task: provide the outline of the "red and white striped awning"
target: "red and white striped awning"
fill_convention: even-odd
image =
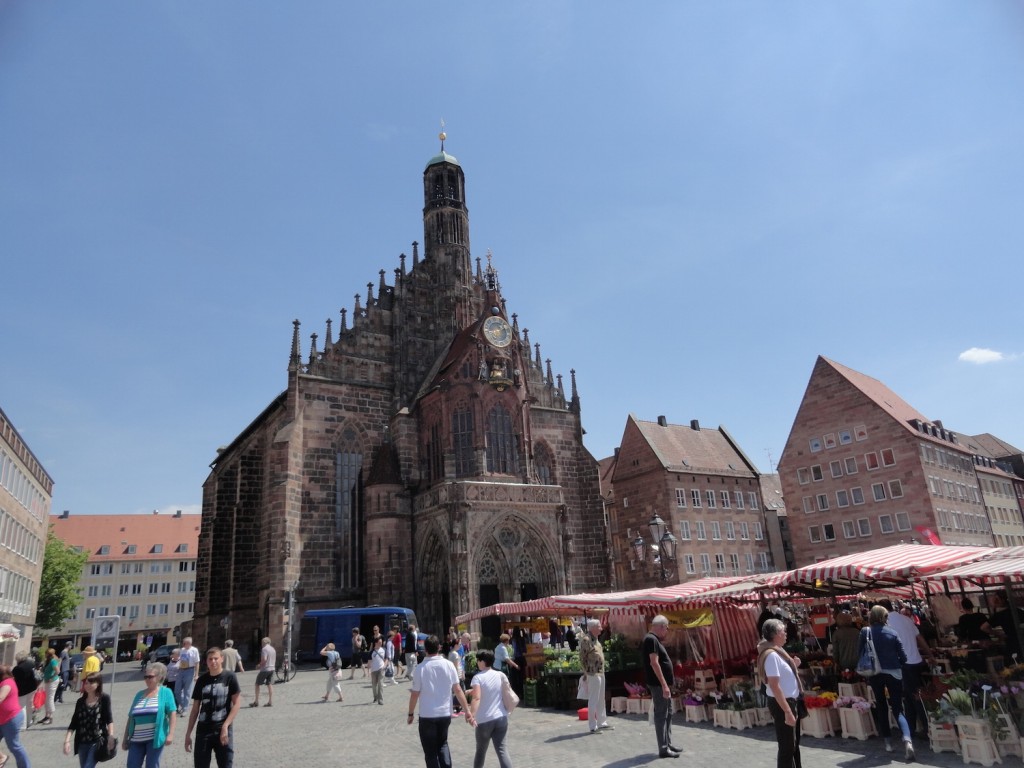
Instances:
[[[554,608],[550,605],[551,597],[511,603],[500,603],[479,608],[466,614],[457,616],[455,620],[458,625],[471,621],[492,616],[532,616],[557,615],[562,610]]]
[[[1011,582],[1024,582],[1024,556],[1012,557],[997,556],[973,562],[950,569],[935,573],[923,578],[922,581],[934,582],[947,582],[951,589],[975,590],[980,585],[1002,585],[1008,577]],[[1012,549],[1024,550],[1021,546]]]
[[[765,578],[770,586],[809,585],[827,585],[837,593],[851,593],[873,588],[902,584],[912,579],[919,578],[978,560],[993,553],[993,548],[980,547],[902,544],[831,559]]]

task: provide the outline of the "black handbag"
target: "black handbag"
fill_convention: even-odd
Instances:
[[[105,762],[111,760],[117,755],[118,749],[118,740],[115,736],[112,740],[113,747],[108,748],[108,739],[103,739],[96,745],[95,756],[97,762]]]

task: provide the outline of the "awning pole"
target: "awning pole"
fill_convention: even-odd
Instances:
[[[1020,618],[1016,603],[1013,595],[1010,577],[1004,574],[1003,582],[1007,597],[1007,601],[1011,616],[1013,627],[1017,635],[1016,640],[1016,646],[1020,649]],[[1015,664],[1019,661],[1014,657],[1012,660]]]

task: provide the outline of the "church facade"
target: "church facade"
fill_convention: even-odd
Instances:
[[[414,241],[410,264],[403,253],[390,279],[385,269],[356,301],[350,317],[342,310],[336,339],[328,319],[323,342],[313,332],[307,356],[300,349],[300,321],[294,322],[285,390],[218,455],[204,484],[193,635],[202,648],[230,638],[253,649],[265,634],[280,648],[286,619],[286,592],[294,589],[297,621],[307,609],[376,604],[413,607],[425,631],[442,633],[455,616],[489,604],[576,591],[596,591],[609,584],[609,560],[597,462],[583,446],[580,402],[574,370],[566,383],[508,310],[492,260],[471,259],[464,173],[458,161],[443,149],[424,170],[423,255]]]

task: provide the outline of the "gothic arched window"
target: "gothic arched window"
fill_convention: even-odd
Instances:
[[[436,423],[429,426],[428,432],[426,450],[427,476],[430,482],[435,482],[444,478],[444,463],[443,446],[440,425]]]
[[[362,504],[362,452],[358,435],[354,429],[347,427],[343,431],[335,449],[335,497],[334,501],[335,531],[339,541],[339,547],[336,578],[338,586],[344,588],[362,586],[363,540],[364,526]]]
[[[512,428],[512,420],[508,411],[502,405],[497,405],[488,412],[487,431],[487,471],[502,474],[514,474],[518,472],[518,458],[516,438]]]
[[[535,447],[534,452],[534,465],[538,481],[542,484],[547,485],[551,485],[555,484],[553,468],[553,461],[550,451],[546,445],[542,443],[538,443]]]
[[[473,475],[476,471],[474,451],[473,414],[468,408],[464,408],[452,414],[452,431],[455,465],[455,472],[457,477],[463,477]]]

